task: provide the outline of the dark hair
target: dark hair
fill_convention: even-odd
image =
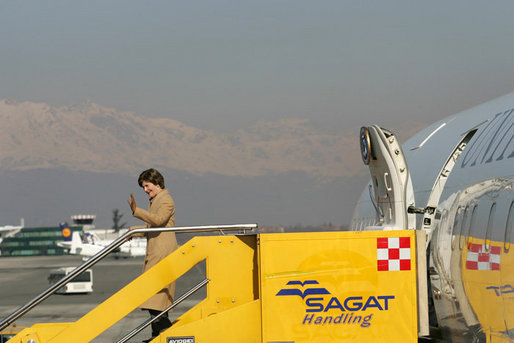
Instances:
[[[159,186],[163,189],[165,188],[164,181],[164,179],[162,175],[156,169],[150,168],[150,169],[143,171],[140,175],[138,181],[139,186],[142,187],[142,182],[146,181]]]

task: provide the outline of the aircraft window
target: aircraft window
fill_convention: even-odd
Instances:
[[[477,215],[477,205],[474,205],[471,216],[470,222],[467,233],[467,239],[468,249],[472,248],[471,247],[472,240],[472,236],[470,235],[472,227],[476,225]]]
[[[491,234],[492,230],[493,222],[494,217],[496,208],[496,203],[493,203],[491,206],[489,214],[485,239],[485,248],[487,252],[490,248],[491,240]]]
[[[458,228],[462,227],[463,226],[459,225],[461,223],[462,211],[461,207],[458,207],[456,212],[453,224],[452,231],[453,235],[452,236],[452,242],[451,249],[454,250],[455,248],[458,237],[457,232]]]
[[[510,248],[511,236],[514,223],[514,200],[511,204],[508,215],[505,231],[504,244],[504,248],[505,252],[508,252]]]
[[[469,220],[468,219],[469,211],[469,206],[466,206],[461,223],[459,238],[459,249],[462,250],[465,240],[464,234],[465,236],[465,230],[466,224],[468,224],[468,229],[470,224],[466,222]]]

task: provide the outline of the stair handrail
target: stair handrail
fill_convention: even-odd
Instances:
[[[82,264],[77,267],[67,275],[48,288],[40,294],[12,313],[0,323],[0,330],[4,329],[18,319],[49,297],[57,290],[65,285],[74,278],[103,259],[110,253],[126,242],[128,237],[143,233],[156,232],[194,233],[201,232],[252,230],[257,228],[258,224],[231,224],[229,225],[216,225],[194,226],[175,227],[165,228],[145,228],[130,230],[126,232]]]
[[[185,293],[164,310],[162,311],[156,316],[152,318],[148,319],[130,332],[121,339],[115,343],[125,343],[136,335],[161,317],[166,313],[178,305],[189,297],[208,283],[211,279],[206,278]]]

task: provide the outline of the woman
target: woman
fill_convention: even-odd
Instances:
[[[133,216],[144,221],[147,226],[139,226],[131,227],[130,230],[138,228],[149,228],[174,227],[174,216],[175,208],[173,199],[165,187],[163,176],[156,170],[152,168],[144,171],[140,175],[138,181],[139,185],[150,198],[150,203],[147,211],[136,206],[133,194],[130,195],[129,203]],[[149,269],[167,256],[177,248],[177,244],[175,233],[171,232],[149,232],[145,234],[147,241],[147,245],[143,273]],[[142,304],[141,309],[149,311],[152,319],[172,304],[174,296],[175,284],[172,283]],[[152,339],[160,334],[160,332],[172,326],[167,313],[152,324]]]

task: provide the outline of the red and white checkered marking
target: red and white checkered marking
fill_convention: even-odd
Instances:
[[[472,244],[467,254],[466,263],[466,269],[473,270],[500,270],[500,266],[501,246],[490,246],[489,250],[486,250],[484,245],[480,244]]]
[[[410,237],[382,237],[377,239],[377,271],[398,271],[411,270],[411,256]]]

